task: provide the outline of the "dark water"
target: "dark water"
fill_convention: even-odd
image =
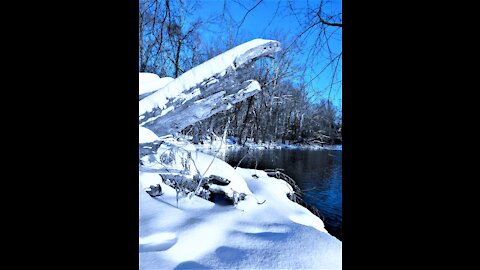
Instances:
[[[329,233],[342,240],[342,151],[324,150],[273,149],[266,149],[264,150],[249,150],[248,155],[244,158],[239,167],[263,169],[283,168],[285,173],[295,180],[297,184],[303,191],[303,198],[306,203],[313,205],[320,210],[325,226]],[[242,158],[247,153],[247,149],[229,150],[226,155],[226,162],[235,167]]]

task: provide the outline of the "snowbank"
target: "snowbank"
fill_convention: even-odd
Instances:
[[[186,153],[190,151],[191,159],[189,162],[190,176],[197,174],[197,170],[203,176],[216,175],[230,180],[227,191],[231,190],[239,193],[252,194],[245,181],[239,173],[232,167],[224,161],[211,155],[209,155],[195,150],[197,149],[190,143],[183,143],[173,140],[164,140],[168,142],[161,145],[156,155],[150,155],[142,157],[141,160],[145,167],[151,170],[158,170],[165,169],[165,165],[157,162],[163,154],[168,154],[172,151],[172,147],[168,145],[171,145],[184,150],[183,152],[174,151],[175,160],[168,166],[168,170],[173,171],[175,170],[180,171],[185,168],[181,159],[187,157]]]
[[[139,242],[140,256],[140,269],[295,269],[342,269],[342,243],[326,231],[322,221],[303,207],[289,200],[286,195],[292,188],[282,180],[268,177],[265,172],[249,169],[233,168],[217,158],[210,166],[213,157],[199,152],[191,154],[201,173],[208,168],[207,175],[211,173],[227,178],[236,182],[235,188],[248,192],[247,198],[236,206],[221,206],[195,196],[189,197],[180,197],[177,205],[175,190],[163,183],[161,177],[155,173],[139,172],[140,222]],[[145,191],[146,187],[159,183],[164,193],[161,197],[150,197]]]
[[[328,145],[323,147],[325,148],[323,149],[331,150],[335,150],[342,151],[342,145]]]
[[[197,147],[203,151],[207,153],[213,153],[219,150],[228,149],[232,149],[247,148],[260,150],[265,149],[298,149],[321,150],[335,150],[342,151],[342,145],[325,145],[323,146],[315,144],[293,144],[271,143],[255,143],[249,140],[245,144],[244,146],[237,144],[238,139],[230,137],[226,137],[226,143],[221,145],[219,141],[214,141],[212,145],[211,139],[204,140],[203,144],[199,144]]]
[[[139,73],[139,95],[140,95],[152,92],[157,90],[163,87],[175,79],[168,77],[161,78],[157,75],[152,73]]]

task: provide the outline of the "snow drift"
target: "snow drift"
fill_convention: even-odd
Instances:
[[[305,208],[289,200],[287,194],[292,192],[292,187],[285,181],[270,177],[263,171],[235,168],[213,156],[198,152],[194,145],[171,138],[165,138],[156,155],[143,157],[143,169],[139,172],[140,224],[139,241],[140,269],[342,269],[342,243],[328,233],[320,219]],[[191,166],[191,173],[199,172],[206,175],[213,174],[230,179],[229,189],[247,194],[245,200],[239,201],[237,205],[219,205],[196,196],[180,196],[177,203],[177,192],[171,187],[165,184],[161,176],[155,172],[149,172],[146,168],[161,170],[162,166],[156,161],[162,153],[169,151],[173,145],[190,153],[195,166]],[[150,186],[160,184],[163,194],[157,197],[150,197],[146,191]],[[148,130],[141,128],[140,141],[157,140]],[[181,169],[180,165],[172,163],[168,170]]]
[[[158,174],[139,172],[140,184],[140,230],[139,241],[141,269],[342,269],[342,243],[325,230],[322,221],[300,205],[294,203],[285,196],[289,189],[284,181],[268,177],[264,172],[237,168],[238,173],[252,192],[245,201],[239,202],[238,206],[220,206],[195,196],[181,198],[176,208],[176,191],[164,184]],[[162,184],[163,196],[152,198],[145,192],[143,187],[155,183]],[[256,174],[258,178],[251,176]]]

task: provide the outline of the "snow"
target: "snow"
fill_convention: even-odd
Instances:
[[[218,79],[214,79],[210,81],[206,84],[207,86],[211,84],[219,82],[219,80]]]
[[[195,146],[200,151],[211,154],[219,150],[234,149],[246,148],[259,150],[270,149],[297,149],[320,150],[329,150],[342,151],[342,145],[326,145],[322,146],[318,144],[291,144],[276,142],[269,142],[255,143],[251,138],[247,139],[244,146],[237,144],[238,138],[234,137],[227,137],[225,143],[221,143],[221,138],[215,138],[212,143],[211,136],[206,136],[202,143]],[[194,138],[191,136],[183,136],[184,139],[190,141]]]
[[[252,194],[244,180],[233,167],[232,167],[227,163],[213,156],[197,151],[193,145],[188,143],[183,144],[175,141],[170,141],[169,144],[175,144],[182,149],[191,153],[190,170],[190,175],[195,175],[199,171],[201,175],[205,176],[216,175],[230,180],[231,181],[227,188],[230,193],[230,189],[240,193]],[[155,157],[147,156],[142,157],[143,163],[151,169],[164,169],[166,165],[159,164],[151,159],[159,160],[159,156],[169,149],[165,143],[159,152]],[[182,170],[183,168],[179,159],[168,168],[171,169]]]
[[[323,147],[325,148],[323,149],[332,150],[342,151],[342,145],[327,145]]]
[[[200,88],[195,88],[192,92],[187,94],[188,93],[181,93],[177,95],[174,99],[174,102],[178,100],[183,100],[182,103],[182,105],[189,100],[201,94],[201,92]]]
[[[270,142],[262,143],[255,143],[250,139],[246,141],[244,146],[237,144],[238,138],[228,137],[226,139],[226,145],[225,143],[221,146],[222,150],[231,149],[237,149],[246,148],[259,150],[272,149],[297,149],[320,150],[329,150],[342,151],[342,145],[326,145],[322,146],[317,144],[286,144]],[[203,144],[197,145],[197,149],[205,153],[213,153],[219,150],[220,140],[214,140],[212,144],[211,139],[207,137],[207,139],[203,141]]]
[[[148,120],[140,124],[143,125],[144,125],[150,122],[154,121],[158,118],[165,115],[167,113],[174,110],[175,108],[174,106],[170,106],[163,110],[162,111],[159,115],[149,118]],[[139,117],[139,120],[142,120],[145,116],[143,115]]]
[[[245,93],[248,93],[253,91],[260,90],[261,88],[261,87],[258,81],[251,81],[253,82],[249,84],[245,90]]]
[[[139,127],[139,143],[146,143],[155,141],[159,139],[159,137],[152,131],[144,127],[140,126]]]
[[[271,42],[277,42],[272,40],[254,39],[231,49],[195,67],[184,73],[174,80],[170,82],[158,91],[139,101],[139,115],[152,111],[156,107],[163,109],[169,100],[178,96],[183,90],[191,88],[201,83],[205,80],[215,75],[223,76],[226,69],[230,67],[233,69],[247,60],[238,57],[246,53],[251,49]],[[151,87],[149,82],[159,80],[151,75],[144,75],[140,75],[140,85],[144,84],[144,89],[152,89],[156,87]]]
[[[139,73],[139,95],[155,91],[165,86],[169,83],[174,80],[173,78],[169,77],[160,78],[158,75],[151,73]]]
[[[174,106],[171,106],[167,108],[161,112],[160,116],[162,116],[169,112],[170,111],[174,110]]]
[[[191,152],[192,157],[199,171],[207,176],[213,174],[232,180],[228,187],[239,192],[247,193],[246,198],[235,206],[226,206],[218,205],[196,196],[180,196],[177,204],[175,190],[162,182],[162,178],[157,173],[139,172],[140,226],[139,237],[140,269],[342,269],[342,243],[327,232],[322,221],[305,208],[289,200],[286,195],[293,189],[285,181],[269,177],[265,172],[251,169],[233,168],[218,158],[196,151],[192,145],[173,140],[179,147]],[[160,184],[164,195],[152,198],[144,190],[153,184]]]

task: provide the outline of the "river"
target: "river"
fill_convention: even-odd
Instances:
[[[310,150],[288,149],[273,149],[249,150],[247,155],[247,148],[231,149],[227,150],[225,161],[234,167],[245,156],[239,167],[248,168],[266,169],[283,168],[285,173],[295,180],[297,184],[303,192],[303,198],[306,203],[313,205],[320,210],[325,227],[330,233],[342,241],[342,151],[332,150]]]

